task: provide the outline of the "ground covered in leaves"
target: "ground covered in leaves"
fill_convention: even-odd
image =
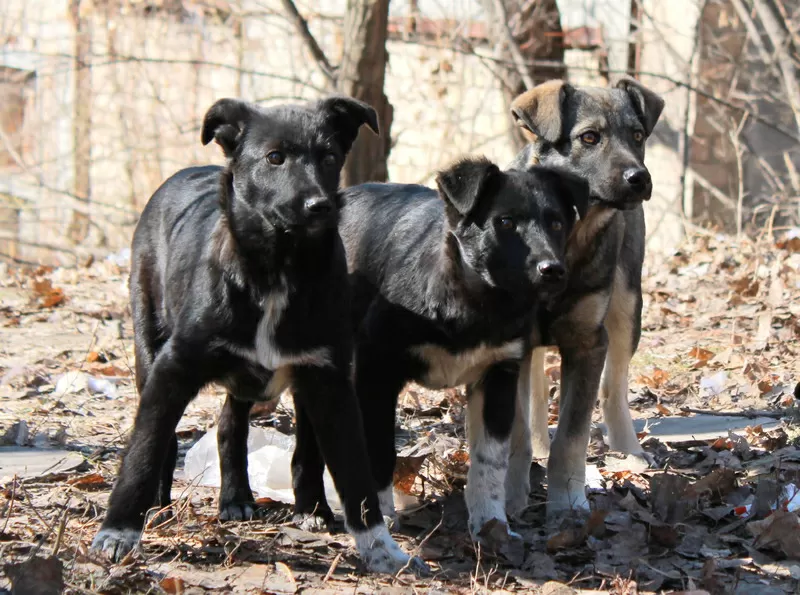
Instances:
[[[468,539],[462,493],[468,461],[464,437],[464,400],[462,391],[432,392],[409,386],[402,401],[396,492],[404,510],[400,545],[420,553],[433,569],[433,577],[377,577],[364,574],[345,532],[309,534],[288,524],[288,505],[263,497],[264,519],[246,523],[218,523],[214,490],[182,477],[175,483],[175,520],[145,532],[142,551],[115,565],[87,550],[102,515],[135,409],[131,328],[126,301],[126,263],[114,258],[72,270],[0,269],[0,561],[0,591],[56,593],[65,586],[69,593],[274,593],[531,591],[549,593],[597,592],[796,593],[800,587],[800,495],[800,438],[796,385],[800,371],[800,238],[791,235],[752,242],[707,235],[696,236],[672,257],[649,261],[645,276],[644,334],[632,366],[630,403],[644,443],[659,469],[644,469],[604,447],[600,415],[589,453],[589,484],[594,511],[587,523],[544,524],[545,479],[542,467],[533,464],[531,506],[514,526],[524,536],[524,546],[497,552],[477,551]],[[222,400],[214,388],[202,392],[179,426],[181,456],[213,426]],[[273,432],[292,432],[290,399],[273,411],[256,411],[252,423]],[[551,353],[547,369],[557,398],[559,370],[557,354]],[[558,418],[554,397],[551,423]]]

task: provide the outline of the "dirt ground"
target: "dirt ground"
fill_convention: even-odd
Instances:
[[[800,239],[780,234],[752,243],[704,233],[691,238],[677,255],[649,260],[645,275],[644,333],[631,369],[631,408],[642,429],[641,438],[659,467],[647,470],[605,448],[599,424],[588,453],[593,513],[588,523],[548,526],[544,523],[545,479],[542,466],[532,465],[533,487],[529,508],[514,526],[524,538],[524,547],[492,552],[476,550],[468,539],[462,493],[468,462],[464,437],[464,400],[462,391],[431,392],[412,386],[403,394],[396,489],[406,505],[399,541],[404,549],[417,551],[432,567],[433,577],[365,575],[342,525],[334,533],[309,534],[288,524],[288,505],[262,498],[264,519],[246,523],[218,523],[215,490],[180,479],[175,483],[175,519],[145,532],[140,552],[115,565],[87,550],[103,513],[137,403],[132,374],[133,354],[124,257],[93,263],[75,270],[0,268],[0,565],[0,592],[52,593],[197,593],[538,592],[563,595],[576,592],[800,593],[800,525],[793,497],[800,480],[797,384],[800,372]],[[215,422],[221,401],[219,390],[207,389],[194,402],[179,427],[182,456]],[[257,413],[252,424],[291,432],[290,398],[276,410]],[[558,355],[551,353],[547,369],[557,397]],[[53,455],[39,468],[24,457]],[[557,399],[553,398],[551,424],[557,419]]]

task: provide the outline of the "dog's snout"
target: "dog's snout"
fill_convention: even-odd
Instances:
[[[303,204],[305,212],[311,215],[324,215],[330,213],[333,208],[333,204],[331,200],[323,196],[313,196],[305,199]]]
[[[638,189],[647,186],[651,181],[650,175],[647,169],[643,168],[629,168],[624,171],[623,175],[626,182],[630,185]]]
[[[563,264],[554,260],[540,262],[537,266],[537,268],[543,280],[550,282],[562,281],[566,274],[566,270]]]

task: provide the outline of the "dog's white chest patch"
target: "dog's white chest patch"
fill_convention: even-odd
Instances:
[[[289,383],[288,366],[305,365],[323,367],[332,365],[330,350],[326,347],[317,347],[293,353],[282,351],[276,343],[275,332],[288,305],[289,295],[288,289],[284,284],[269,294],[262,303],[262,315],[257,326],[253,347],[244,347],[233,345],[228,346],[229,350],[252,363],[276,372],[269,386],[276,384],[274,390],[282,390]]]
[[[422,359],[428,366],[427,372],[419,381],[427,387],[433,389],[449,388],[465,384],[477,382],[491,364],[510,359],[521,359],[524,348],[522,339],[518,339],[498,346],[480,345],[474,348],[455,353],[455,354],[437,345],[428,344],[412,347],[411,351],[414,355]]]

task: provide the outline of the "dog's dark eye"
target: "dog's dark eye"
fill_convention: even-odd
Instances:
[[[323,157],[322,164],[327,167],[334,167],[337,163],[337,156],[333,153],[326,153]]]
[[[558,232],[562,231],[563,227],[563,225],[561,221],[555,221],[551,222],[550,226],[552,230]]]
[[[516,223],[513,218],[508,216],[504,216],[497,219],[497,225],[499,229],[506,231],[510,231],[515,229]]]
[[[584,144],[589,145],[597,145],[600,141],[600,135],[596,132],[592,131],[588,131],[581,134],[579,138]]]
[[[633,134],[634,141],[638,144],[640,144],[643,142],[645,137],[643,132],[636,130]]]
[[[267,160],[270,164],[275,165],[279,165],[283,164],[285,160],[285,156],[282,152],[278,151],[272,151],[267,154]]]

